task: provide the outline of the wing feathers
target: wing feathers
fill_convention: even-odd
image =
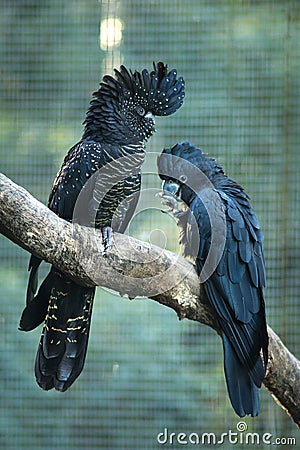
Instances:
[[[259,404],[257,387],[260,387],[265,374],[265,362],[267,358],[267,335],[262,288],[265,283],[265,272],[261,232],[257,227],[257,220],[243,197],[243,205],[239,204],[227,195],[223,193],[221,197],[225,206],[227,226],[227,233],[225,247],[222,257],[214,273],[203,285],[206,294],[217,315],[226,349],[224,359],[226,379],[230,398],[235,410],[241,417],[246,414],[256,415],[259,411]],[[197,261],[197,271],[200,272],[208,253],[210,244],[210,234],[205,221],[199,211],[203,209],[200,201],[197,197],[191,207],[192,210],[197,211],[198,229],[201,244],[199,250]],[[262,348],[264,355],[263,361],[259,353]]]

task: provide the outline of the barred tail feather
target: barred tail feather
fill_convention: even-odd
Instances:
[[[53,267],[42,284],[37,295],[23,312],[20,324],[20,329],[27,330],[34,328],[41,318],[45,320],[35,362],[35,372],[37,383],[42,389],[47,390],[54,388],[59,391],[66,391],[73,383],[80,374],[84,365],[88,341],[95,288],[81,286],[76,284]],[[29,322],[32,315],[39,318]]]

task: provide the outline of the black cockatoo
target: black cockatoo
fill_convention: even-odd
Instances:
[[[124,232],[134,212],[138,199],[141,182],[140,168],[145,156],[145,143],[155,130],[155,116],[167,116],[173,114],[182,105],[184,96],[184,82],[182,78],[177,78],[177,70],[169,71],[164,63],[159,62],[150,73],[146,69],[141,72],[128,70],[122,65],[119,70],[115,70],[114,77],[108,75],[104,76],[99,89],[94,93],[84,122],[85,126],[82,138],[67,154],[54,182],[48,204],[49,208],[61,218],[101,229],[103,238],[104,252],[109,250],[112,231]],[[35,373],[38,385],[45,390],[53,388],[62,391],[68,389],[82,371],[87,348],[95,288],[79,286],[72,281],[57,268],[52,267],[35,296],[37,285],[37,274],[41,259],[32,255],[29,266],[30,274],[27,293],[27,305],[23,312],[20,322],[20,329],[26,331],[32,330],[45,320],[35,362]]]
[[[265,283],[265,267],[263,251],[263,236],[256,216],[249,202],[249,198],[241,186],[227,176],[214,159],[207,156],[199,149],[186,141],[171,148],[165,148],[158,158],[158,172],[163,181],[163,202],[170,206],[178,221],[178,225],[181,231],[180,238],[184,256],[192,256],[207,299],[215,312],[222,339],[224,352],[224,367],[228,393],[235,412],[241,417],[248,415],[257,416],[260,410],[259,388],[265,375],[268,358],[268,341],[263,290]],[[184,208],[179,210],[180,201]],[[207,266],[208,257],[210,261]]]

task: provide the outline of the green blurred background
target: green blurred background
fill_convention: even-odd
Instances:
[[[265,293],[269,323],[296,356],[300,355],[299,339],[300,241],[299,177],[300,53],[300,1],[278,0],[163,0],[134,1],[92,0],[2,0],[0,13],[1,103],[1,171],[46,203],[53,179],[67,150],[81,137],[83,121],[91,96],[103,75],[122,63],[134,69],[152,68],[152,61],[164,60],[171,68],[176,67],[186,81],[185,105],[173,117],[158,119],[158,131],[147,146],[148,152],[160,152],[163,146],[187,139],[217,158],[229,174],[247,189],[264,231],[268,284]],[[71,389],[64,394],[39,390],[34,380],[33,367],[40,329],[26,335],[17,330],[26,290],[28,254],[1,236],[0,243],[0,272],[1,286],[0,447],[4,449],[159,449],[156,437],[166,426],[170,432],[221,433],[236,429],[239,419],[232,410],[226,392],[220,339],[209,328],[190,321],[178,321],[173,311],[146,299],[130,300],[98,288],[85,371]],[[263,387],[261,393],[261,416],[245,420],[249,432],[272,433],[274,438],[298,436],[295,426]],[[150,230],[160,228],[168,230],[168,248],[176,249],[177,231],[175,225],[155,209],[140,213],[132,229],[135,236],[148,241]],[[153,163],[145,166],[144,189],[160,187]],[[167,445],[163,448],[183,448],[180,444]],[[243,444],[234,444],[235,449],[245,448]],[[261,443],[260,448],[270,447]]]

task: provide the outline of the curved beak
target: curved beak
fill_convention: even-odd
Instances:
[[[153,123],[154,125],[155,123],[155,117],[149,110],[145,115],[144,117],[147,119],[150,119]]]
[[[169,180],[167,181],[163,181],[162,187],[163,191],[164,194],[169,195],[171,194],[173,196],[179,197],[180,185],[174,181]]]

